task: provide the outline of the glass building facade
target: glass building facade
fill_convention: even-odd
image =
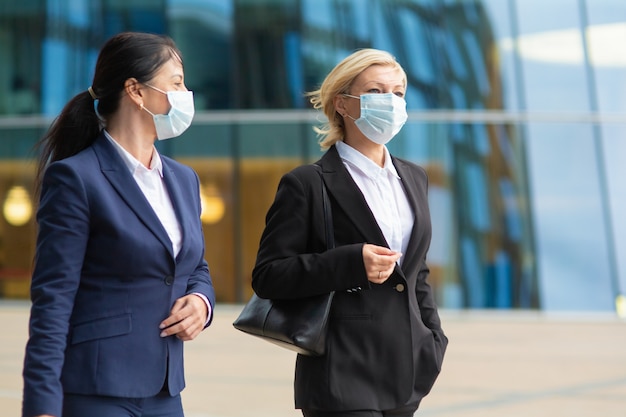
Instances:
[[[27,297],[36,233],[33,196],[34,162],[32,147],[71,96],[89,88],[98,51],[107,37],[124,30],[170,34],[184,54],[187,87],[195,92],[196,115],[193,125],[181,138],[157,143],[160,151],[193,167],[201,177],[206,254],[220,302],[242,302],[251,294],[250,279],[265,215],[282,174],[300,164],[315,161],[321,154],[312,126],[319,124],[321,115],[312,111],[303,93],[317,88],[330,68],[355,49],[367,47],[389,50],[407,71],[409,121],[388,147],[392,153],[422,165],[429,173],[433,236],[428,262],[438,302],[444,308],[479,308],[611,311],[626,287],[626,227],[626,151],[626,2],[620,0],[41,0],[3,0],[0,7],[0,297]]]

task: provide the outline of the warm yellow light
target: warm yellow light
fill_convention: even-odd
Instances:
[[[31,200],[27,190],[22,186],[13,186],[8,192],[3,207],[3,215],[8,223],[14,226],[22,226],[29,222],[31,218],[33,209]]]
[[[215,185],[211,184],[200,190],[201,202],[202,207],[201,218],[202,222],[208,224],[214,224],[220,221],[224,215],[225,211],[225,205],[224,201]]]
[[[623,318],[621,319],[626,319],[626,296],[622,294],[619,294],[616,298],[616,310],[618,317]]]

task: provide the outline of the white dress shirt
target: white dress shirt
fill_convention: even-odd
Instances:
[[[154,148],[149,169],[146,167],[111,137],[109,133],[105,131],[105,135],[115,147],[159,219],[171,240],[174,257],[176,257],[181,249],[182,237],[182,233],[180,225],[178,221],[169,195],[163,181],[163,172],[162,162],[159,154]]]
[[[163,180],[163,165],[159,154],[154,148],[150,164],[150,168],[147,168],[110,136],[110,135],[105,129],[104,133],[107,139],[113,144],[141,190],[156,214],[171,240],[174,257],[176,257],[180,251],[182,243],[182,230],[175,213],[172,202]],[[202,298],[207,307],[207,319],[205,323],[208,323],[212,310],[207,297],[199,293],[192,293]]]
[[[362,193],[380,228],[391,250],[405,254],[407,248],[414,222],[414,214],[408,200],[401,180],[393,164],[389,152],[385,146],[384,150],[385,160],[382,168],[358,151],[341,141],[336,142],[336,148],[345,166]],[[400,265],[403,258],[399,258]]]

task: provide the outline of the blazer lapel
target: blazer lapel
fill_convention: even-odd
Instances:
[[[184,243],[186,234],[187,224],[185,221],[186,218],[191,218],[187,214],[183,215],[182,211],[185,206],[178,183],[174,172],[165,158],[161,158],[163,165],[163,175],[165,184],[179,224],[181,228],[182,239],[180,251],[177,258],[181,256],[186,247]]]
[[[419,193],[417,189],[417,182],[413,175],[412,170],[406,166],[404,162],[392,157],[392,161],[401,179],[410,205],[414,213],[414,223],[406,251],[405,257],[402,263],[402,270],[409,271],[419,266],[420,259],[415,256],[418,252],[418,246],[421,234],[421,224],[418,220],[424,218],[425,213],[421,213],[421,208],[422,204],[418,200]]]
[[[126,203],[134,212],[139,219],[163,244],[169,251],[173,259],[173,250],[170,238],[161,223],[153,209],[134,179],[115,148],[102,133],[94,143],[93,148],[97,156],[103,174]]]
[[[383,234],[363,195],[358,187],[345,167],[335,147],[333,145],[321,159],[322,174],[329,193],[340,207],[347,215],[366,242],[382,246],[388,246]]]

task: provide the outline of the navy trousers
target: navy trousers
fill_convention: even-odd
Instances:
[[[62,417],[176,417],[184,417],[182,405],[181,396],[179,395],[172,397],[166,393],[162,392],[153,397],[143,398],[126,398],[69,394],[65,394],[64,398],[63,413]]]

